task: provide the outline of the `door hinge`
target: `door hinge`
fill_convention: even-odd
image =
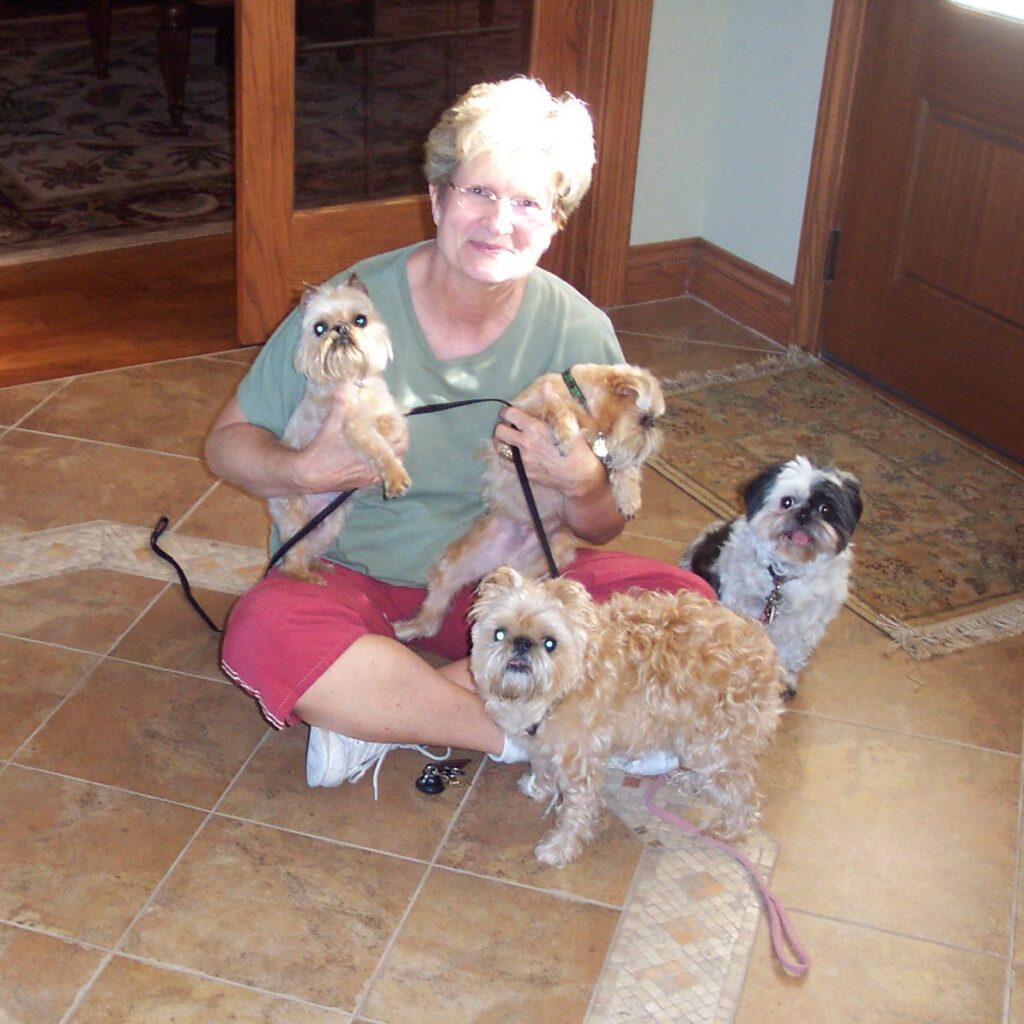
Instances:
[[[828,282],[834,280],[838,246],[841,234],[841,230],[837,228],[832,228],[828,237],[824,266],[823,281]]]

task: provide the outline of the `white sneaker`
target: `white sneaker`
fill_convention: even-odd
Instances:
[[[610,758],[607,763],[611,767],[621,770],[626,774],[637,776],[659,776],[680,768],[680,761],[676,754],[668,750],[651,750],[635,758],[629,758],[625,755],[616,755]]]
[[[450,756],[450,749],[441,755],[435,755],[423,747],[415,744],[395,744],[360,740],[317,727],[310,727],[306,759],[306,779],[308,787],[335,787],[344,782],[356,782],[373,766],[373,779],[374,799],[378,797],[378,777],[383,760],[389,751],[396,748],[415,749],[431,760],[444,760]]]

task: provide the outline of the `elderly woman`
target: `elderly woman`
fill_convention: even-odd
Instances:
[[[624,527],[601,462],[582,438],[562,455],[542,422],[514,409],[485,403],[411,418],[404,462],[414,483],[406,495],[384,503],[378,480],[348,448],[338,427],[345,413],[340,401],[309,446],[295,452],[278,442],[304,384],[291,365],[300,323],[296,310],[276,330],[212,428],[205,450],[214,472],[259,497],[360,489],[349,501],[347,524],[327,556],[334,568],[319,587],[272,572],[238,601],[229,619],[223,646],[223,667],[276,727],[310,724],[306,771],[310,786],[355,781],[393,746],[430,745],[475,749],[503,761],[523,760],[518,747],[487,717],[467,667],[469,591],[457,598],[437,636],[416,643],[432,660],[396,640],[392,623],[412,615],[422,601],[427,567],[482,512],[480,447],[487,443],[518,445],[530,480],[563,493],[567,520],[578,537],[595,545],[611,541]],[[591,118],[583,102],[569,95],[554,99],[538,81],[521,78],[475,86],[446,111],[428,138],[425,165],[436,238],[362,261],[354,267],[391,332],[395,355],[384,376],[400,407],[515,395],[539,375],[586,362],[624,361],[609,319],[567,284],[536,266],[589,187],[595,157]],[[690,573],[652,560],[587,548],[566,571],[599,598],[628,587],[710,590]]]

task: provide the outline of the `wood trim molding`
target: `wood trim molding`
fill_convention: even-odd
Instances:
[[[853,103],[863,48],[864,26],[869,0],[835,0],[827,50],[793,290],[792,317],[787,341],[815,353],[820,350],[826,285],[824,279],[830,231],[837,226]]]
[[[317,283],[364,258],[433,237],[434,232],[429,200],[425,194],[384,200],[374,200],[323,208],[295,211],[292,218],[292,254],[289,287],[293,300],[305,283]]]
[[[235,95],[236,281],[237,334],[239,345],[261,343],[288,305],[288,272],[291,260],[291,204],[294,170],[294,0],[238,0],[235,6]]]
[[[629,252],[625,301],[629,303],[650,301],[688,295],[705,302],[744,325],[782,344],[787,344],[793,297],[792,285],[701,238],[679,240],[632,247]]]
[[[616,305],[623,301],[626,289],[628,251],[653,0],[546,0],[535,4],[531,46],[531,73],[542,80],[554,94],[569,90],[587,101],[594,119],[598,159],[592,190],[542,262],[544,266],[574,285],[599,306]]]
[[[697,237],[673,241],[630,246],[627,258],[627,277],[623,301],[628,304],[659,300],[689,294],[692,281],[696,254],[700,241]]]
[[[785,344],[789,333],[792,288],[791,284],[701,238],[697,253],[691,290],[693,296],[702,300],[728,316],[776,341]]]

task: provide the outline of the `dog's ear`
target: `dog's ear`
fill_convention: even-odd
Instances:
[[[596,626],[596,605],[583,583],[564,577],[556,577],[544,583],[547,593],[559,601],[565,611],[567,618],[589,630]]]
[[[307,307],[313,296],[318,290],[317,286],[312,285],[303,281],[303,288],[299,303],[300,310],[303,310]]]
[[[512,566],[502,566],[485,576],[477,588],[476,599],[470,611],[470,617],[474,621],[479,618],[485,605],[502,598],[505,594],[517,588],[522,583],[522,577]]]
[[[366,287],[355,272],[351,272],[346,281],[346,286],[357,289],[358,290],[368,297],[369,293]]]
[[[849,533],[853,531],[854,526],[859,522],[863,511],[863,500],[861,492],[861,485],[859,479],[851,473],[842,471],[837,471],[843,493],[848,503],[848,511]]]
[[[779,475],[787,464],[786,462],[780,462],[767,468],[745,485],[743,491],[742,496],[745,512],[749,519],[764,507],[768,495],[774,486]]]

